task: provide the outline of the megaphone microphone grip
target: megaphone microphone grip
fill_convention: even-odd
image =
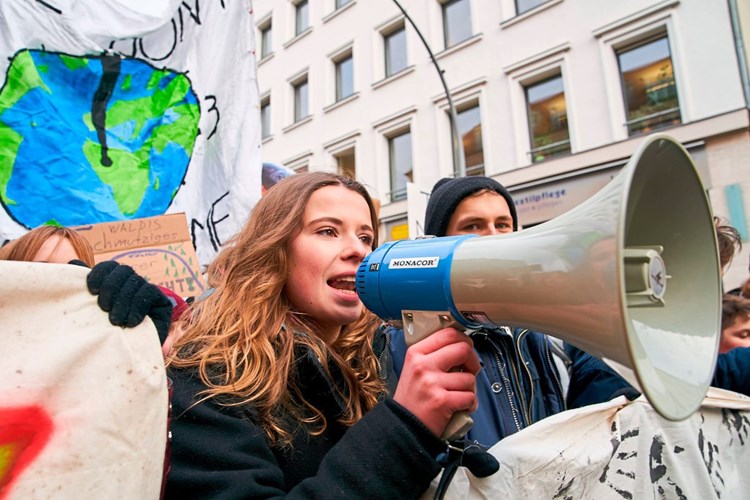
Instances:
[[[401,313],[406,346],[410,346],[444,328],[454,328],[467,334],[466,328],[454,319],[449,311],[410,311],[406,310]],[[468,411],[460,411],[453,414],[440,438],[449,442],[463,437],[473,425],[473,421]],[[461,371],[458,367],[450,371]]]

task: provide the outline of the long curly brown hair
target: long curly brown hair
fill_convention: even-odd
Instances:
[[[213,398],[219,404],[230,406],[249,406],[272,444],[289,445],[292,438],[287,419],[300,423],[313,435],[322,433],[328,424],[322,412],[306,399],[294,375],[295,347],[304,346],[310,349],[326,370],[340,372],[343,384],[338,394],[345,403],[345,410],[337,420],[345,426],[351,426],[376,404],[386,387],[379,375],[379,364],[372,348],[372,336],[380,320],[364,308],[360,320],[345,326],[333,345],[326,345],[316,334],[316,324],[311,318],[295,312],[284,291],[289,271],[289,244],[300,232],[304,212],[312,193],[325,186],[341,185],[361,195],[368,204],[373,228],[378,228],[376,213],[371,198],[363,186],[350,178],[323,172],[295,174],[279,182],[259,201],[245,225],[209,267],[209,282],[216,288],[213,294],[193,306],[192,312],[177,327],[184,332],[175,342],[167,365],[171,367],[196,369],[207,389],[202,395],[203,399]]]

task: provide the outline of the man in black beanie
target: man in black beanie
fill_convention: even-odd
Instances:
[[[638,396],[637,392],[599,360],[574,348],[566,349],[573,359],[569,387],[567,369],[554,359],[571,361],[546,335],[521,328],[502,327],[498,328],[483,328],[471,334],[483,368],[477,376],[477,396],[480,406],[472,415],[474,424],[467,434],[467,439],[488,447],[539,420],[567,409],[566,390],[571,408],[594,402],[604,402],[624,390],[629,397]],[[483,236],[510,233],[518,230],[518,221],[514,203],[508,191],[495,180],[487,177],[473,176],[453,179],[442,179],[434,185],[426,210],[425,233],[437,237],[473,234]],[[391,344],[396,372],[400,372],[406,352],[406,347],[402,331],[393,329],[391,333]],[[606,383],[598,386],[589,382],[603,374]]]

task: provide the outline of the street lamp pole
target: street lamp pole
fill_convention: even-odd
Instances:
[[[429,45],[413,20],[399,2],[398,0],[393,1],[414,29],[426,49],[437,72],[445,92],[448,102],[451,126],[451,134],[454,172],[454,177],[466,177],[466,171],[462,144],[459,137],[457,122],[457,113],[451,97],[451,94],[444,77],[444,71],[439,65]]]

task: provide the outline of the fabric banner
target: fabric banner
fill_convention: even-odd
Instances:
[[[631,403],[623,397],[601,404],[561,413],[545,419],[503,440],[489,450],[500,462],[500,470],[489,478],[479,479],[460,468],[453,480],[445,498],[451,500],[475,498],[528,499],[685,499],[750,498],[750,476],[746,473],[750,458],[750,399],[738,394],[711,388],[701,408],[688,419],[678,422],[669,421],[658,415],[643,397]],[[432,491],[422,498],[431,498]]]
[[[259,101],[254,51],[254,29],[250,0],[136,0],[1,0],[0,7],[0,163],[0,244],[44,223],[76,226],[185,212],[200,262],[206,266],[223,243],[238,231],[260,195],[261,174]]]
[[[0,317],[2,321],[0,376],[0,499],[105,498],[159,499],[166,448],[168,400],[165,369],[156,329],[148,317],[139,327],[126,329],[113,326],[86,287],[87,268],[69,265],[0,261]]]

